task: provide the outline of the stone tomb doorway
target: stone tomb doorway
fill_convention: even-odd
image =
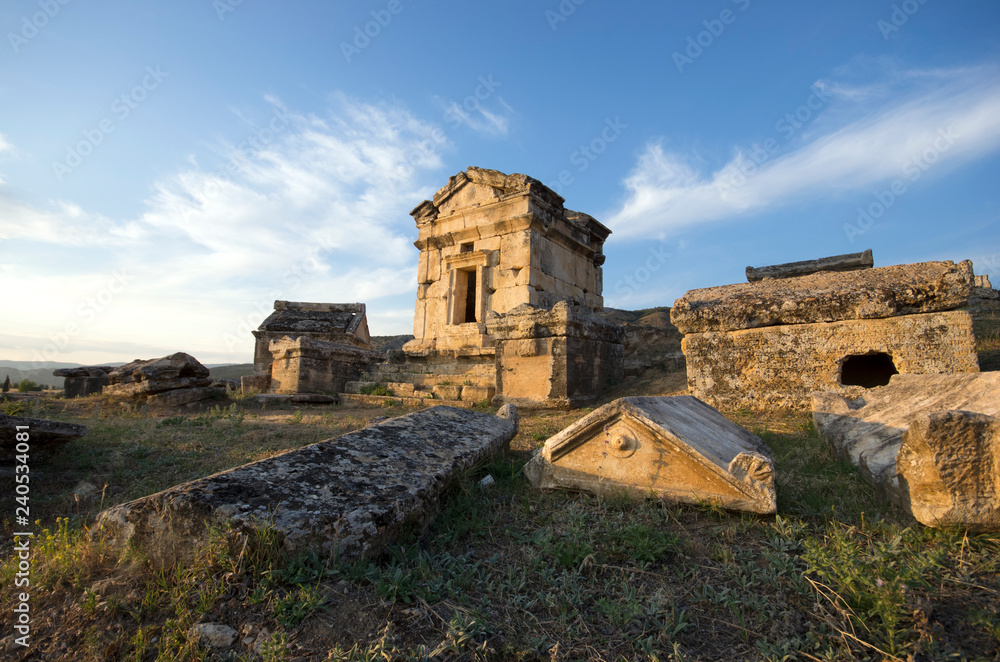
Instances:
[[[856,354],[845,357],[841,364],[840,375],[840,384],[846,386],[860,386],[866,388],[871,388],[887,385],[892,375],[899,374],[891,356],[884,352],[869,352],[865,354]]]

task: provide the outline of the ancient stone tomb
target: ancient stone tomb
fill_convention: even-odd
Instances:
[[[728,509],[770,514],[776,512],[774,468],[770,450],[758,437],[728,420],[713,408],[691,396],[670,397],[627,397],[602,406],[549,439],[524,468],[525,474],[536,488],[581,490],[601,494],[623,491],[642,496],[654,496],[687,503],[715,504]]]
[[[343,391],[346,382],[356,379],[362,370],[381,359],[381,355],[371,349],[365,304],[309,303],[277,300],[274,305],[276,310],[253,333],[256,339],[254,361],[255,377],[244,382],[259,389],[289,394],[335,392]]]
[[[410,398],[514,403],[520,406],[576,406],[593,401],[604,388],[623,379],[624,331],[592,314],[603,307],[602,285],[603,243],[611,232],[590,216],[565,209],[562,198],[540,182],[527,176],[471,167],[449,179],[449,183],[411,212],[418,228],[418,278],[413,339],[385,363],[374,367],[362,379],[347,385],[354,394],[383,385],[397,395]]]
[[[964,309],[972,289],[972,265],[968,260],[958,264],[948,261],[879,267],[840,271],[810,271],[828,268],[817,264],[812,270],[799,264],[791,277],[779,277],[788,270],[772,270],[778,277],[765,277],[759,281],[689,291],[672,307],[671,320],[682,333],[690,393],[721,409],[785,407],[807,408],[813,391],[829,391],[854,399],[873,387],[886,384],[893,374],[958,373],[979,372],[971,318]]]

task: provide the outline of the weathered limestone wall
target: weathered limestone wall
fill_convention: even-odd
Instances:
[[[205,542],[210,524],[228,522],[247,531],[263,522],[274,527],[285,550],[309,549],[341,561],[376,554],[403,529],[428,523],[435,517],[440,495],[458,474],[503,448],[517,433],[518,419],[515,407],[502,407],[497,416],[442,406],[391,419],[370,427],[194,481],[108,509],[100,514],[92,533],[117,546],[132,545],[160,564],[169,564],[179,558],[189,558],[200,543]]]
[[[604,321],[594,316],[589,308],[561,301],[549,310],[523,306],[503,315],[492,316],[486,324],[496,343],[497,386],[495,402],[537,407],[574,407],[593,402],[605,388],[624,381],[624,328]]]
[[[868,388],[886,384],[892,374],[952,373],[979,372],[970,315],[964,310],[974,281],[971,262],[942,261],[839,272],[824,272],[688,291],[671,310],[671,320],[685,336],[682,345],[686,361],[690,393],[722,409],[787,407],[807,408],[813,391],[830,391],[856,398]]]
[[[308,337],[285,338],[270,341],[269,350],[272,355],[270,389],[277,393],[295,394],[300,393],[337,393],[343,391],[346,383],[357,379],[368,366],[381,360],[383,355],[370,349],[313,339]]]
[[[889,354],[898,373],[960,373],[979,372],[971,318],[964,310],[869,320],[851,320],[828,323],[800,324],[722,332],[693,333],[685,336],[681,344],[687,361],[688,384],[692,394],[722,409],[755,408],[807,408],[810,404],[810,394],[815,391],[831,391],[849,398],[859,397],[865,390],[862,386],[842,386],[841,369],[846,357],[876,352]]]

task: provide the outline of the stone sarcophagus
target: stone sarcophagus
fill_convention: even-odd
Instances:
[[[595,316],[589,308],[564,301],[558,303],[549,310],[523,305],[505,314],[489,316],[486,326],[496,346],[497,388],[496,404],[507,403],[528,407],[577,407],[592,403],[605,388],[624,381],[624,342],[625,328],[605,321]]]
[[[525,475],[537,488],[581,490],[599,494],[620,491],[689,503],[718,505],[727,509],[769,514],[776,512],[776,496],[772,453],[759,438],[725,418],[715,409],[691,396],[635,397],[622,398],[597,409],[549,439],[524,468]]]
[[[294,338],[302,337],[334,344],[370,349],[370,338],[366,316],[366,306],[362,303],[312,303],[275,300],[273,313],[265,319],[253,333],[256,340],[254,356],[254,372],[259,375],[268,374],[272,360],[271,342],[285,337]]]
[[[692,394],[722,409],[807,408],[813,391],[829,391],[854,399],[870,388],[887,384],[892,374],[964,373],[979,371],[971,318],[965,307],[972,288],[972,264],[967,261],[958,264],[948,261],[891,266],[850,271],[827,271],[689,291],[671,309],[671,320],[685,336],[682,345],[687,364],[688,385]]]

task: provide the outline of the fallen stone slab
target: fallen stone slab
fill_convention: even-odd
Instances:
[[[857,466],[863,478],[894,503],[909,510],[912,499],[897,476],[897,459],[903,440],[903,434],[917,418],[942,411],[959,410],[1000,417],[1000,372],[925,375],[903,374],[892,376],[888,385],[872,389],[856,400],[848,400],[832,392],[813,393],[813,419],[820,434],[837,456]]]
[[[209,387],[212,380],[208,378],[196,377],[182,377],[177,379],[136,381],[108,385],[103,388],[102,393],[121,398],[141,399],[151,395],[182,389],[197,389]]]
[[[19,431],[18,426],[25,427],[28,433],[29,445],[36,450],[40,446],[50,447],[62,444],[83,436],[87,430],[86,426],[78,424],[27,417],[4,415],[0,413],[0,448],[5,450],[16,449],[17,442],[16,435]]]
[[[908,499],[907,508],[919,522],[937,528],[958,525],[976,531],[1000,531],[1000,472],[997,465],[1000,460],[1000,418],[966,411],[941,411],[919,416],[912,421],[903,436],[897,460],[897,469],[902,493]]]
[[[307,394],[292,394],[290,397],[290,401],[297,404],[315,404],[319,405],[324,404],[335,404],[339,402],[336,396],[321,394]]]
[[[769,278],[785,278],[796,277],[824,271],[852,271],[862,269],[872,268],[874,264],[872,250],[868,249],[860,253],[847,254],[827,257],[818,259],[794,262],[755,268],[751,266],[746,266],[746,275],[748,282],[754,282]]]
[[[725,418],[715,409],[692,396],[668,397],[626,397],[602,406],[549,439],[524,468],[525,474],[535,488],[580,490],[599,494],[623,490],[642,496],[658,496],[686,503],[715,503],[727,509],[769,514],[776,512],[776,496],[773,463],[770,450],[758,437]]]
[[[170,390],[151,395],[148,399],[149,403],[172,407],[176,407],[208,400],[225,398],[227,390],[224,386],[207,386],[201,387],[185,388]]]
[[[957,264],[947,261],[889,266],[848,272],[821,272],[795,278],[775,279],[692,290],[676,301],[671,310],[671,322],[684,334],[738,330],[783,325],[885,318],[921,313],[941,312],[965,307],[972,290],[973,274],[971,261],[966,260]]]
[[[103,536],[112,544],[136,546],[163,565],[188,556],[206,539],[209,524],[229,522],[246,531],[266,521],[277,531],[285,550],[311,549],[343,561],[377,553],[403,529],[428,523],[435,515],[441,493],[458,474],[506,446],[518,430],[517,408],[505,405],[496,416],[456,408],[441,406],[390,419],[367,428],[184,484],[108,509],[99,515],[95,534]]]

